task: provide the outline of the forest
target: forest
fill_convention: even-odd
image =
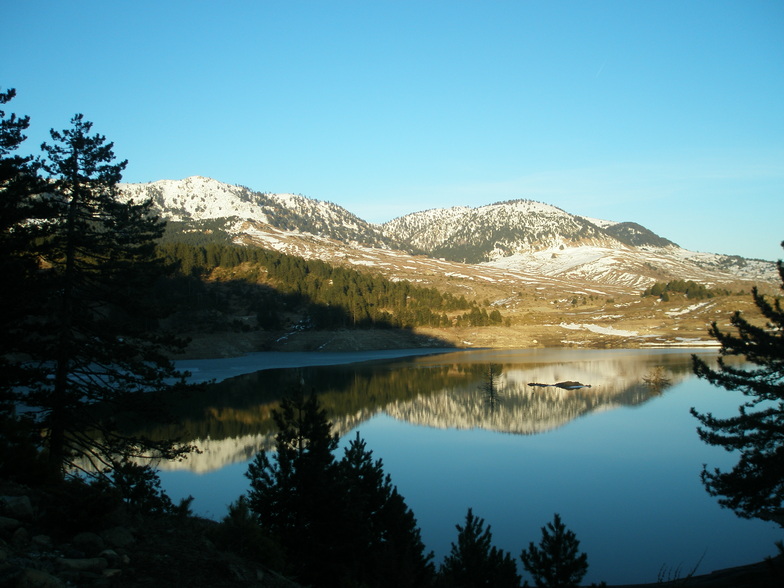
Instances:
[[[257,328],[273,330],[287,327],[285,318],[297,311],[306,315],[305,327],[315,329],[358,328],[410,328],[422,326],[438,327],[502,325],[505,319],[497,309],[489,311],[476,302],[431,288],[419,287],[407,281],[392,281],[379,275],[331,265],[320,260],[309,260],[273,251],[216,242],[198,245],[177,241],[168,241],[158,245],[158,255],[178,268],[176,276],[166,283],[159,295],[166,296],[179,312],[218,311],[227,304],[229,298],[242,298],[256,318]]]
[[[709,299],[718,296],[723,296],[732,295],[731,291],[725,288],[718,288],[712,289],[691,280],[673,280],[666,283],[658,282],[643,291],[641,295],[644,297],[653,296],[661,298],[664,301],[668,301],[671,294],[680,294],[685,295],[687,299],[694,300]]]

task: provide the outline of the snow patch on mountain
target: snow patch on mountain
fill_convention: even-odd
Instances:
[[[596,333],[601,334],[624,337],[637,337],[639,332],[635,331],[625,330],[591,324],[560,323],[559,327],[569,330],[585,330]]]
[[[582,216],[582,218],[601,228],[607,228],[617,224],[619,222],[593,218],[591,217]]]
[[[431,256],[472,263],[494,260],[517,254],[528,254],[548,248],[580,243],[612,247],[622,245],[619,241],[588,221],[568,213],[554,206],[530,200],[513,200],[475,208],[459,207],[415,213],[398,218],[383,225],[381,230],[390,238],[407,243]]]
[[[398,272],[393,278],[426,281],[426,272],[446,274],[460,279],[513,284],[542,284],[542,280],[587,281],[606,287],[642,290],[658,280],[691,279],[709,287],[737,280],[778,282],[775,263],[739,257],[687,251],[633,222],[618,222],[572,215],[554,206],[530,200],[512,200],[475,208],[462,206],[416,212],[379,225],[366,222],[340,206],[295,194],[257,192],[243,186],[230,185],[205,177],[195,176],[180,180],[168,180],[139,184],[120,184],[121,193],[135,200],[150,198],[163,218],[185,224],[184,231],[222,231],[237,243],[266,247],[306,258],[316,258],[333,263],[346,263]]]
[[[164,180],[142,184],[120,184],[120,190],[126,197],[135,199],[150,198],[166,220],[192,222],[216,219],[225,219],[234,221],[233,227],[250,225],[237,224],[237,221],[246,221],[283,230],[339,239],[345,242],[383,248],[388,248],[393,245],[381,232],[377,226],[367,222],[334,203],[317,200],[294,194],[255,192],[246,187],[228,185],[202,176],[193,176],[180,181]]]
[[[659,248],[653,247],[630,248],[625,246],[613,248],[584,245],[583,246],[550,248],[526,254],[516,254],[495,259],[482,265],[510,270],[542,274],[555,277],[578,279],[645,289],[657,281],[665,282],[675,279],[696,280],[710,288],[734,279],[775,281],[777,273],[774,264],[758,260],[747,260],[716,254],[695,253],[676,247]]]

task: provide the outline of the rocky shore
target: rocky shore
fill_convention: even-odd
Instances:
[[[128,512],[117,511],[106,517],[98,517],[90,530],[82,530],[85,525],[77,524],[70,529],[49,522],[53,500],[46,493],[21,486],[5,485],[0,496],[0,586],[24,588],[58,588],[67,586],[110,587],[126,588],[142,586],[161,587],[204,586],[219,587],[297,588],[296,584],[257,564],[216,546],[214,539],[218,523],[187,515],[131,516]],[[73,513],[73,521],[90,513]]]

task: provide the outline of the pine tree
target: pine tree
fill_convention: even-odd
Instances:
[[[150,295],[150,286],[166,270],[155,254],[155,241],[163,232],[163,223],[150,212],[151,202],[138,203],[121,201],[116,187],[126,162],[114,163],[113,145],[100,135],[90,135],[92,125],[79,114],[71,120],[71,128],[62,132],[51,131],[52,144],[42,144],[45,155],[41,168],[47,173],[46,192],[37,196],[41,206],[30,222],[40,228],[36,250],[40,270],[23,285],[34,297],[42,291],[48,300],[36,308],[25,307],[24,323],[29,364],[36,367],[35,378],[24,391],[16,390],[15,401],[25,403],[41,427],[51,470],[61,475],[75,468],[100,476],[122,461],[145,455],[172,458],[185,455],[192,448],[177,445],[171,440],[155,441],[121,433],[123,420],[132,416],[153,419],[163,414],[160,395],[185,386],[184,375],[178,374],[164,352],[175,350],[181,342],[152,332],[158,310]]]
[[[338,585],[342,572],[344,553],[336,537],[343,515],[343,488],[338,476],[338,467],[333,454],[339,438],[331,433],[331,426],[315,395],[306,398],[300,389],[282,400],[279,410],[274,410],[272,416],[279,430],[276,436],[276,449],[272,459],[264,452],[259,453],[250,464],[246,475],[250,480],[251,489],[248,494],[248,503],[263,529],[278,541],[286,555],[288,570],[301,581],[322,586]]]
[[[749,400],[741,405],[737,417],[717,418],[710,413],[702,414],[692,408],[691,412],[699,421],[698,434],[705,443],[739,453],[739,460],[730,472],[723,472],[717,468],[711,471],[704,467],[701,476],[708,493],[719,498],[720,505],[732,509],[741,517],[776,521],[779,525],[784,526],[784,315],[780,296],[771,301],[754,288],[752,294],[754,304],[768,321],[765,326],[753,325],[737,311],[730,320],[736,334],[722,332],[714,321],[709,332],[721,345],[718,369],[713,369],[697,356],[693,356],[693,369],[697,376],[728,390],[738,390]],[[748,364],[740,367],[725,361],[728,356],[744,357]],[[778,270],[784,290],[784,266],[779,259]]]
[[[579,552],[579,543],[574,532],[567,530],[561,520],[560,515],[556,513],[553,521],[542,528],[542,538],[538,547],[531,541],[527,550],[522,550],[521,557],[525,569],[533,578],[537,587],[568,587],[577,586],[588,570],[587,555]]]
[[[493,546],[490,526],[484,527],[484,519],[474,516],[470,507],[466,516],[465,526],[455,525],[458,531],[457,544],[452,543],[450,554],[446,556],[439,572],[439,585],[444,587],[467,588],[487,587],[491,588],[515,588],[519,586],[520,580],[515,563],[510,554]]]
[[[346,448],[343,460],[336,461],[333,454],[339,439],[331,433],[331,426],[315,395],[306,398],[299,389],[283,399],[272,415],[278,428],[275,453],[260,452],[250,464],[246,475],[250,480],[251,489],[247,496],[247,503],[265,534],[275,539],[285,555],[287,572],[296,576],[300,581],[318,586],[429,586],[433,576],[432,554],[425,555],[415,517],[393,485],[380,460],[373,461],[371,453],[359,436]]]
[[[483,393],[484,399],[491,410],[494,410],[497,406],[502,392],[499,389],[497,380],[498,374],[502,370],[491,364],[488,369],[485,382],[479,388]]]
[[[13,400],[11,392],[16,385],[24,384],[27,375],[26,365],[9,360],[14,354],[23,353],[26,329],[23,319],[28,309],[39,307],[45,299],[43,292],[24,287],[38,271],[37,258],[34,249],[34,240],[37,233],[35,225],[27,222],[34,214],[36,203],[35,195],[43,189],[33,157],[16,153],[26,139],[24,132],[29,126],[29,116],[19,117],[0,109],[0,277],[0,371],[3,375],[0,384],[0,412],[11,413]],[[0,107],[10,102],[16,95],[14,88],[0,93]]]
[[[405,586],[413,587],[430,585],[433,576],[432,553],[425,555],[425,549],[415,517],[393,484],[389,475],[384,473],[382,459],[374,461],[358,431],[356,438],[350,442],[340,463],[341,475],[347,486],[346,498],[347,507],[342,529],[351,563],[351,579],[358,585],[367,585],[379,588]]]

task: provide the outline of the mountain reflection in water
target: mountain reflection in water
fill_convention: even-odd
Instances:
[[[639,405],[662,392],[663,387],[644,382],[646,375],[658,370],[665,375],[669,386],[691,376],[690,354],[679,350],[531,350],[491,351],[468,351],[339,365],[264,370],[227,379],[209,387],[201,396],[189,398],[176,409],[178,425],[152,431],[153,436],[176,438],[195,443],[202,451],[181,462],[162,463],[161,469],[188,469],[201,473],[251,459],[257,452],[274,448],[275,427],[270,414],[284,393],[300,386],[316,393],[340,437],[381,413],[415,425],[445,429],[480,429],[520,435],[531,435],[553,430],[579,417],[621,406]],[[591,387],[572,389],[534,386],[530,383],[555,383],[573,380]],[[490,403],[484,389],[491,368],[496,394]]]
[[[736,413],[743,396],[712,387],[691,374],[690,350],[567,350],[465,351],[390,360],[369,361],[331,366],[271,369],[223,381],[179,406],[180,427],[154,433],[192,439],[204,452],[174,464],[161,464],[162,485],[174,501],[193,494],[196,514],[221,519],[228,505],[248,490],[247,463],[259,450],[273,448],[275,430],[270,416],[281,395],[295,385],[317,392],[344,445],[357,429],[416,514],[424,542],[440,564],[456,537],[455,525],[463,522],[468,506],[492,527],[494,543],[517,559],[522,548],[540,539],[540,529],[557,511],[580,540],[591,566],[584,582],[614,584],[656,582],[657,574],[681,568],[684,574],[700,561],[699,573],[749,563],[775,553],[774,541],[781,539],[780,529],[769,523],[739,519],[705,492],[698,476],[703,462],[726,470],[736,457],[700,442],[689,407],[723,416]],[[574,390],[533,386],[529,383],[553,384],[570,380],[592,386]],[[494,402],[488,402],[488,375],[492,369]],[[710,361],[716,351],[699,350]]]

